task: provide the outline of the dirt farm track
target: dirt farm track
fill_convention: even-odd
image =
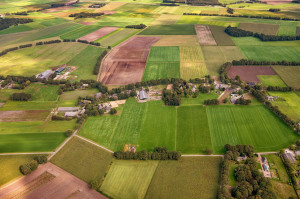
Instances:
[[[47,163],[44,165],[40,166],[37,170],[30,174],[22,178],[9,186],[2,189],[0,188],[0,199],[13,199],[17,198],[30,199],[47,199],[60,198],[81,199],[85,198],[90,199],[105,199],[105,197],[96,191],[89,188],[89,185],[81,180],[63,170],[56,166],[51,163]]]

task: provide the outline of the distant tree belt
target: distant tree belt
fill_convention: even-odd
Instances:
[[[116,159],[125,160],[179,160],[181,156],[181,152],[177,151],[168,151],[168,149],[164,147],[155,147],[154,151],[152,152],[147,152],[143,150],[144,151],[136,152],[124,152],[122,151],[114,152],[114,156]]]
[[[125,27],[127,28],[139,29],[143,29],[147,27],[145,24],[141,24],[137,25],[131,25]]]
[[[258,38],[263,41],[287,41],[296,40],[300,40],[300,36],[283,36],[267,35],[259,33],[255,33],[251,31],[248,31],[240,29],[236,27],[234,27],[228,26],[225,30],[226,33],[231,36],[238,37],[247,37],[252,36]]]
[[[105,52],[104,50],[100,56],[99,56],[96,64],[95,64],[93,73],[96,75],[99,73],[100,68],[102,60],[106,55],[107,53],[106,49]]]
[[[27,101],[31,99],[32,98],[31,94],[25,93],[13,93],[11,96],[11,100],[16,101]]]
[[[172,3],[161,3],[160,6],[178,6],[180,5],[176,4],[174,2]]]
[[[279,9],[270,8],[269,11],[272,12],[279,12],[281,10]]]
[[[24,24],[29,23],[34,21],[32,19],[24,18],[0,18],[0,30],[6,29],[13,25]]]
[[[183,15],[190,15],[207,16],[215,16],[232,17],[238,17],[249,18],[266,19],[278,20],[295,21],[300,21],[300,19],[292,18],[283,18],[271,16],[255,16],[241,15],[237,15],[221,14],[212,14],[198,13],[200,14],[196,13],[183,13]]]
[[[82,18],[91,18],[104,15],[104,13],[97,13],[83,12],[79,12],[81,13],[70,14],[69,17]]]
[[[206,99],[208,100],[204,100],[204,104],[207,105],[218,105],[219,103],[218,99]]]
[[[61,7],[65,6],[65,3],[54,3],[56,4],[51,4],[51,7],[54,8]]]

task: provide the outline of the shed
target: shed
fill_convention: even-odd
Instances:
[[[42,73],[37,75],[36,78],[44,79],[48,80],[48,79],[53,72],[51,71],[53,70],[47,70]]]
[[[296,159],[294,157],[291,153],[285,153],[282,155],[285,160],[285,161],[289,161],[293,164],[296,163]]]
[[[64,116],[67,117],[73,117],[77,116],[77,112],[65,112]]]
[[[267,162],[267,161],[266,157],[262,157],[262,162]]]
[[[75,112],[79,111],[79,108],[77,107],[59,107],[58,110],[58,112]]]
[[[59,67],[58,70],[57,68],[55,72],[60,74],[65,68],[66,67]]]
[[[269,166],[266,164],[264,164],[262,165],[264,170],[267,171],[269,171]]]
[[[139,98],[140,100],[144,100],[148,99],[148,96],[146,92],[142,90],[143,91],[139,91]]]

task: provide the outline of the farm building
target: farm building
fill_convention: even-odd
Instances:
[[[265,163],[267,162],[267,158],[266,157],[262,157],[262,162]]]
[[[59,67],[58,70],[57,68],[55,72],[58,74],[59,74],[66,69],[64,68],[66,67]]]
[[[229,85],[223,84],[215,84],[215,89],[226,89],[230,86]]]
[[[294,157],[291,153],[285,153],[282,155],[283,157],[286,161],[290,161],[292,164],[296,163],[296,159]]]
[[[79,108],[77,107],[59,107],[58,110],[58,112],[75,112],[79,111]]]
[[[109,112],[111,109],[112,108],[110,103],[101,103],[103,104],[99,104],[98,107],[99,110],[102,109],[106,111],[107,112]]]
[[[48,79],[53,72],[52,70],[48,70],[44,71],[44,72],[37,75],[36,74],[36,78],[43,79],[49,80]]]
[[[83,84],[82,87],[84,88],[86,88],[90,85],[88,84]]]
[[[76,112],[65,112],[64,117],[76,117],[78,113]]]
[[[148,95],[147,95],[146,91],[142,90],[143,91],[139,91],[139,99],[142,100],[147,100],[148,99]]]
[[[274,101],[279,97],[275,96],[267,96],[267,100],[270,101]]]
[[[231,96],[230,100],[232,104],[235,104],[237,100],[238,99],[239,99],[243,96],[241,95],[235,94],[231,94]]]
[[[269,171],[269,166],[266,164],[261,165],[263,166],[264,171]]]
[[[300,156],[300,151],[296,151],[296,156]]]
[[[101,98],[103,94],[100,92],[95,94],[95,98],[99,99],[100,98]]]

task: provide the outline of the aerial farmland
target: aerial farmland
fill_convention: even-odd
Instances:
[[[300,0],[184,0],[0,0],[0,198],[60,199],[66,198],[167,199],[227,199],[231,198],[300,199]]]

